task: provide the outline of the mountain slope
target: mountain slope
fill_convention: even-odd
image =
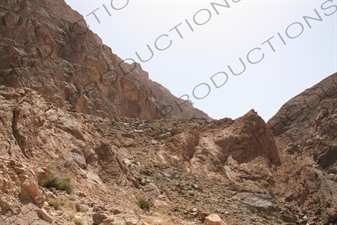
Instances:
[[[296,96],[283,105],[277,114],[266,123],[253,109],[234,121],[229,118],[213,120],[187,103],[180,102],[159,84],[152,82],[138,64],[126,64],[103,45],[99,37],[86,28],[83,17],[66,5],[63,0],[2,0],[0,4],[0,201],[0,225],[24,224],[137,225],[188,225],[295,224],[324,225],[337,224],[337,74],[332,75]]]
[[[60,107],[70,110],[107,117],[112,119],[114,115],[121,115],[129,117],[150,118],[161,118],[174,116],[179,117],[200,117],[209,118],[206,114],[195,108],[188,102],[180,102],[165,88],[149,79],[147,72],[143,71],[139,64],[127,64],[112,52],[108,46],[103,45],[102,40],[88,28],[82,16],[73,10],[62,0],[42,0],[38,1],[18,0],[5,0],[0,3],[1,14],[0,33],[1,37],[0,42],[0,84],[13,87],[29,87],[41,93],[44,97]]]
[[[268,125],[275,135],[279,150],[283,152],[284,160],[284,167],[279,172],[279,180],[294,185],[279,185],[279,193],[285,197],[285,202],[296,202],[299,207],[317,211],[310,215],[315,218],[316,224],[336,224],[337,218],[337,206],[336,201],[337,183],[337,76],[336,72],[312,87],[307,89],[284,104],[274,117],[268,121]]]

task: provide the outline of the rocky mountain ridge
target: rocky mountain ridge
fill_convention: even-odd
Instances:
[[[147,72],[143,71],[138,63],[128,64],[115,55],[108,46],[102,44],[102,40],[88,28],[83,16],[74,11],[62,0],[53,1],[49,0],[34,1],[22,0],[3,0],[0,5],[1,13],[0,31],[1,35],[0,45],[1,65],[0,84],[13,87],[28,87],[37,91],[57,106],[70,110],[111,118],[115,115],[121,115],[136,118],[159,118],[176,116],[181,117],[208,117],[205,113],[195,108],[187,101],[183,101],[175,97],[165,88],[149,79]]]
[[[5,0],[0,3],[0,58],[0,225],[18,224],[135,225],[186,225],[297,224],[324,225],[337,224],[337,141],[337,72],[288,101],[267,124],[253,109],[235,120],[228,118],[213,120],[187,103],[182,104],[163,87],[150,81],[146,72],[137,64],[125,64],[87,28],[81,16],[66,5],[63,0]]]

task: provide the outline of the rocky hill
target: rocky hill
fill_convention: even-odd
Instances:
[[[168,90],[157,83],[150,80],[147,73],[137,63],[127,64],[112,52],[109,47],[103,44],[101,39],[88,28],[83,16],[74,11],[62,0],[3,0],[0,4],[0,32],[1,36],[0,43],[0,85],[15,87],[29,87],[39,92],[45,99],[49,100],[59,107],[69,110],[110,118],[116,115],[138,118],[159,118],[176,116],[181,118],[194,117],[200,117],[209,118],[206,114],[192,106],[190,102],[175,98]]]
[[[333,74],[311,88],[306,90],[283,105],[277,114],[266,123],[253,109],[234,121],[229,118],[213,120],[187,103],[183,104],[180,110],[174,97],[162,86],[151,81],[138,64],[126,64],[103,45],[98,37],[87,29],[82,16],[74,11],[61,0],[3,0],[0,4],[0,58],[0,225],[44,224],[89,225],[184,225],[299,224],[322,225],[337,224],[337,136],[337,74]]]
[[[279,193],[285,196],[285,202],[296,202],[299,207],[314,210],[314,214],[310,215],[320,221],[315,224],[329,224],[329,222],[336,224],[337,220],[337,203],[336,199],[337,183],[337,103],[337,72],[293,98],[281,107],[275,116],[268,121],[269,126],[273,132],[279,148],[279,152],[282,151],[286,160],[284,166],[280,171],[280,176],[287,174],[289,176],[282,178],[283,182],[292,185],[280,185]]]

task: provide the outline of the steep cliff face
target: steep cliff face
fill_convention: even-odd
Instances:
[[[284,104],[278,112],[268,122],[269,126],[275,135],[275,139],[283,159],[283,165],[278,172],[279,182],[290,183],[293,185],[286,186],[279,184],[278,194],[285,196],[285,202],[294,202],[302,208],[317,210],[316,219],[316,224],[328,224],[336,221],[337,217],[337,206],[335,197],[337,189],[337,107],[337,72],[312,87],[307,89]]]
[[[275,135],[279,136],[283,134],[292,136],[296,140],[301,139],[306,131],[303,127],[308,127],[309,125],[313,125],[315,121],[320,119],[318,116],[322,118],[330,114],[329,112],[333,111],[336,105],[335,104],[337,93],[337,73],[336,73],[329,76],[317,84],[310,88],[309,88],[291,99],[281,107],[279,111],[268,121],[268,123],[272,129]]]
[[[283,105],[279,111],[268,123],[275,135],[289,138],[294,145],[299,148],[302,154],[313,157],[319,165],[326,169],[332,167],[336,167],[337,156],[336,140],[337,124],[337,100],[337,72],[312,87],[299,94]]]
[[[13,87],[28,87],[37,91],[58,106],[66,109],[111,118],[115,115],[121,115],[129,117],[150,118],[161,118],[174,116],[181,117],[208,117],[205,113],[196,109],[188,102],[180,102],[165,88],[149,79],[147,72],[143,71],[138,63],[128,64],[112,53],[110,48],[102,44],[101,39],[88,28],[82,16],[67,6],[63,0],[43,0],[39,1],[17,0],[5,0],[0,2],[0,32],[1,36],[0,43],[0,84]]]

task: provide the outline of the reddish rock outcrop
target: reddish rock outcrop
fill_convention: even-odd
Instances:
[[[166,160],[176,163],[181,166],[185,165],[186,170],[201,174],[207,174],[207,176],[214,176],[219,178],[219,175],[226,179],[228,179],[235,183],[245,185],[249,182],[251,185],[268,186],[275,184],[271,170],[272,166],[280,165],[280,161],[276,145],[271,131],[261,117],[259,117],[255,111],[251,110],[250,112],[234,121],[228,120],[224,120],[223,124],[219,126],[214,125],[219,122],[214,122],[200,129],[195,128],[176,135],[165,142],[159,153],[161,157],[165,156]],[[256,182],[259,179],[261,183]]]

